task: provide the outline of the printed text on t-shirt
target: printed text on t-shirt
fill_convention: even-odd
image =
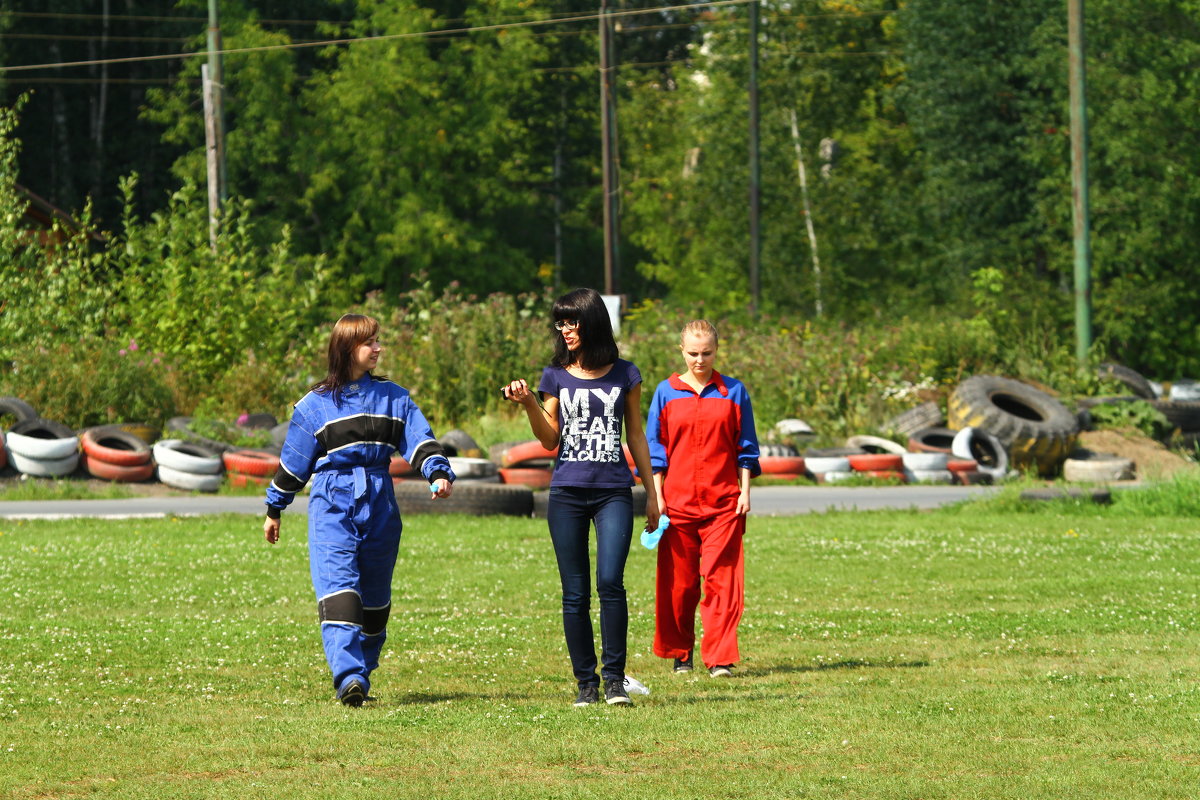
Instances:
[[[563,387],[560,391],[560,406],[563,419],[562,444],[559,455],[563,461],[580,461],[614,463],[622,459],[616,404],[621,392],[621,387],[613,387],[609,390],[581,388],[573,390]],[[589,399],[593,395],[603,403],[602,414],[592,416],[589,412]]]

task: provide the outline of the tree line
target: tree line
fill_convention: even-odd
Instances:
[[[354,302],[372,292],[399,298],[423,279],[480,293],[600,284],[602,257],[596,5],[518,0],[236,2],[219,6],[226,49],[271,48],[224,56],[229,190],[264,253],[277,244],[338,276],[329,304]],[[1070,336],[1073,309],[1066,15],[1061,1],[800,0],[761,4],[762,312],[800,320],[823,316],[834,321],[966,316],[980,287],[1014,324]],[[1093,1],[1087,4],[1096,347],[1144,370],[1172,378],[1200,370],[1196,232],[1199,207],[1200,2],[1195,0]],[[742,313],[748,308],[747,6],[742,4],[657,9],[642,0],[615,7],[621,223],[619,288],[634,300],[659,297],[713,316]],[[91,201],[102,226],[117,227],[131,204],[145,217],[178,212],[177,191],[204,184],[204,140],[198,80],[201,58],[3,73],[7,101],[29,92],[18,126],[20,183],[65,208],[79,211]],[[186,0],[170,10],[136,0],[108,6],[64,0],[36,14],[10,0],[0,4],[0,59],[5,66],[203,51],[207,3]],[[355,44],[307,45],[334,39],[358,39]]]

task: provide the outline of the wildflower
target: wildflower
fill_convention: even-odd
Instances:
[[[119,352],[119,356],[125,357],[123,356],[127,355],[127,351],[124,349],[120,349]]]
[[[131,338],[128,349],[132,352],[138,350],[138,346],[135,340]]]

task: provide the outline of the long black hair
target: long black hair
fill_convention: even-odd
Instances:
[[[590,370],[598,369],[615,362],[619,355],[607,309],[600,294],[591,288],[580,288],[563,295],[554,301],[552,321],[575,320],[579,322],[578,334],[581,342],[579,350],[574,354],[569,351],[561,334],[552,328],[555,341],[552,363],[556,366],[564,368],[573,363]]]

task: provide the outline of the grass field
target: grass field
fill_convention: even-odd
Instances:
[[[237,516],[163,520],[0,522],[0,796],[12,798],[795,798],[1195,798],[1200,790],[1200,549],[1195,518],[1174,502],[1129,497],[1106,510],[1061,503],[1026,510],[1008,497],[980,507],[932,512],[846,513],[752,520],[747,541],[748,597],[738,678],[677,677],[651,653],[653,555],[635,545],[627,573],[632,618],[629,671],[652,689],[631,708],[572,708],[574,692],[561,634],[557,580],[544,522],[538,520],[414,517],[407,521],[396,577],[390,640],[373,688],[379,702],[355,711],[335,703],[320,651],[300,516],[285,518],[284,540],[273,549],[262,542],[258,519]]]

